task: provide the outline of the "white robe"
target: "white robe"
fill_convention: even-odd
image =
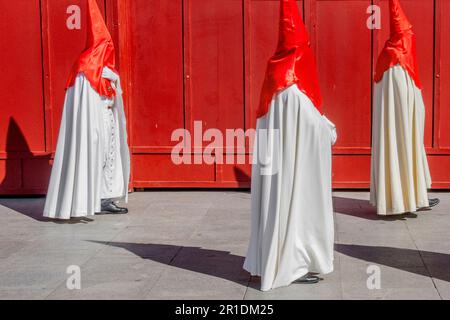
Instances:
[[[375,84],[373,127],[373,142],[371,180],[371,203],[377,207],[378,215],[393,215],[416,211],[420,208],[429,206],[427,190],[431,187],[431,180],[424,143],[425,109],[422,94],[409,75],[401,66],[397,65],[386,71],[381,82]]]
[[[288,285],[310,272],[326,274],[333,272],[334,246],[334,231],[331,174],[332,152],[331,148],[336,140],[335,126],[319,113],[308,97],[294,85],[274,96],[268,114],[258,120],[254,156],[252,179],[252,229],[250,242],[244,268],[254,276],[261,276],[261,290],[266,291]],[[268,137],[267,149],[263,147],[262,137]]]
[[[101,211],[101,200],[110,198],[127,201],[130,170],[130,158],[127,140],[126,121],[120,87],[120,80],[115,99],[111,102],[101,97],[91,86],[84,74],[80,73],[77,77],[74,85],[67,90],[54,162],[51,175],[44,212],[44,216],[49,218],[66,219],[90,216]],[[112,109],[107,108],[112,103]]]

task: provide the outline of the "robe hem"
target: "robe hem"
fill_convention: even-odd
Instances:
[[[277,289],[291,286],[296,281],[309,273],[315,273],[323,275],[331,274],[334,270],[334,269],[333,265],[329,270],[324,271],[320,271],[313,269],[309,270],[309,268],[303,268],[307,270],[306,271],[305,273],[301,273],[299,276],[295,276],[291,278],[295,278],[288,283],[288,284],[272,286],[271,288],[265,288],[261,287],[260,290],[264,292],[266,292]],[[263,276],[257,272],[253,272],[249,270],[250,268],[244,266],[244,270],[248,272],[249,272],[252,277],[260,277],[262,282],[262,278]]]

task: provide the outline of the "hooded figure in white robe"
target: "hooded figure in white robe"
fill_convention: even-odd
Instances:
[[[44,217],[59,219],[77,218],[91,216],[101,212],[108,213],[127,213],[127,209],[118,207],[115,202],[122,200],[127,203],[130,171],[130,159],[127,141],[126,121],[119,75],[115,69],[115,57],[112,39],[95,0],[88,0],[89,15],[88,20],[88,35],[87,48],[81,55],[74,67],[68,81],[65,101],[56,151],[44,211]]]
[[[439,199],[428,199],[428,190],[432,184],[424,142],[425,120],[425,108],[421,90],[422,86],[419,75],[416,54],[416,39],[409,22],[398,0],[390,0],[390,12],[391,34],[378,60],[375,79],[373,129],[373,135],[371,181],[371,203],[377,207],[378,215],[393,215],[414,212],[422,208],[430,207],[439,204]]]
[[[332,196],[332,146],[336,140],[335,126],[320,113],[321,98],[317,77],[317,69],[314,55],[310,47],[309,38],[302,20],[295,0],[280,0],[280,37],[277,51],[274,57],[269,61],[259,110],[257,116],[257,134],[255,143],[252,178],[252,229],[250,242],[244,268],[254,276],[261,276],[261,290],[266,291],[296,283],[317,283],[320,279],[311,273],[327,274],[333,272],[334,242],[334,230]]]

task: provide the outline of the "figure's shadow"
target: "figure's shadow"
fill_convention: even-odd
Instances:
[[[36,196],[24,198],[15,196],[16,197],[0,197],[0,207],[8,208],[23,215],[33,219],[40,222],[50,222],[56,224],[86,224],[95,220],[86,217],[80,218],[73,218],[69,220],[64,220],[50,219],[43,216],[43,214],[45,203],[45,198]]]
[[[339,214],[347,215],[368,220],[375,220],[394,221],[401,220],[414,219],[418,217],[416,213],[411,213],[399,215],[387,216],[379,216],[375,207],[371,205],[368,200],[357,199],[338,197],[334,196],[333,199],[334,211]]]
[[[445,281],[450,282],[450,254],[439,253],[426,251],[421,251],[409,249],[404,249],[388,247],[372,246],[367,246],[344,244],[335,244],[335,250],[345,255],[372,263],[386,266],[418,274],[424,276],[431,277]],[[422,268],[414,267],[423,262],[426,265]]]
[[[0,194],[16,194],[20,193],[23,187],[24,179],[32,179],[33,177],[23,175],[20,168],[20,161],[27,160],[44,160],[48,165],[44,168],[40,167],[41,171],[34,173],[36,174],[49,176],[51,170],[50,159],[50,155],[40,156],[34,155],[30,148],[25,136],[15,119],[12,116],[9,121],[6,137],[6,158],[10,160],[5,162],[5,177],[0,182]],[[0,196],[0,205],[33,219],[39,221],[51,221],[55,223],[87,223],[81,219],[68,221],[55,221],[43,217],[43,213],[45,202],[45,197],[33,196],[25,198],[18,196]]]
[[[22,197],[15,196],[13,197],[0,197],[0,206],[3,206],[28,217],[38,221],[47,221],[43,216],[43,214],[45,199],[41,197],[27,197],[26,199]]]
[[[148,259],[153,261],[182,269],[191,271],[227,280],[242,285],[246,287],[250,279],[250,275],[243,269],[244,257],[234,255],[229,252],[205,249],[198,247],[179,246],[159,244],[146,244],[89,241],[91,242],[124,249],[144,259]]]
[[[238,182],[239,188],[250,188],[251,184],[251,176],[239,167],[234,167],[234,170],[235,180]]]

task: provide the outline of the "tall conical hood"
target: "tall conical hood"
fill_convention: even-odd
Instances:
[[[280,0],[280,21],[279,40],[277,50],[274,56],[269,60],[268,64],[259,107],[257,114],[258,119],[267,114],[271,101],[274,95],[292,85],[296,84],[301,91],[307,95],[315,106],[319,109],[322,102],[317,74],[317,67],[315,57],[310,45],[309,36],[299,12],[296,0]]]
[[[412,25],[407,18],[405,13],[399,2],[399,0],[391,0],[389,4],[390,8],[390,20],[391,34],[394,35],[399,34],[412,30]]]
[[[384,48],[378,60],[375,78],[376,83],[381,81],[385,72],[392,67],[398,64],[406,70],[415,83],[418,88],[422,88],[422,86],[419,75],[416,50],[416,38],[412,29],[412,25],[407,18],[400,4],[399,0],[389,0],[390,18],[390,29],[391,31],[390,38],[386,43]]]
[[[97,0],[88,0],[87,35],[87,41],[86,48],[80,56],[73,68],[67,83],[67,88],[73,86],[75,79],[79,73],[83,72],[93,88],[102,96],[113,97],[115,93],[109,80],[102,78],[102,69],[106,66],[115,71],[115,53],[113,41],[96,1]]]
[[[299,47],[303,45],[309,45],[309,36],[306,29],[299,12],[298,7],[295,0],[290,1],[281,1],[280,6],[280,11],[279,40],[278,45],[277,52],[284,52],[296,47]]]
[[[105,43],[112,42],[112,38],[108,30],[106,25],[102,14],[99,8],[96,0],[88,0],[88,27],[87,48],[95,47],[101,44]]]

